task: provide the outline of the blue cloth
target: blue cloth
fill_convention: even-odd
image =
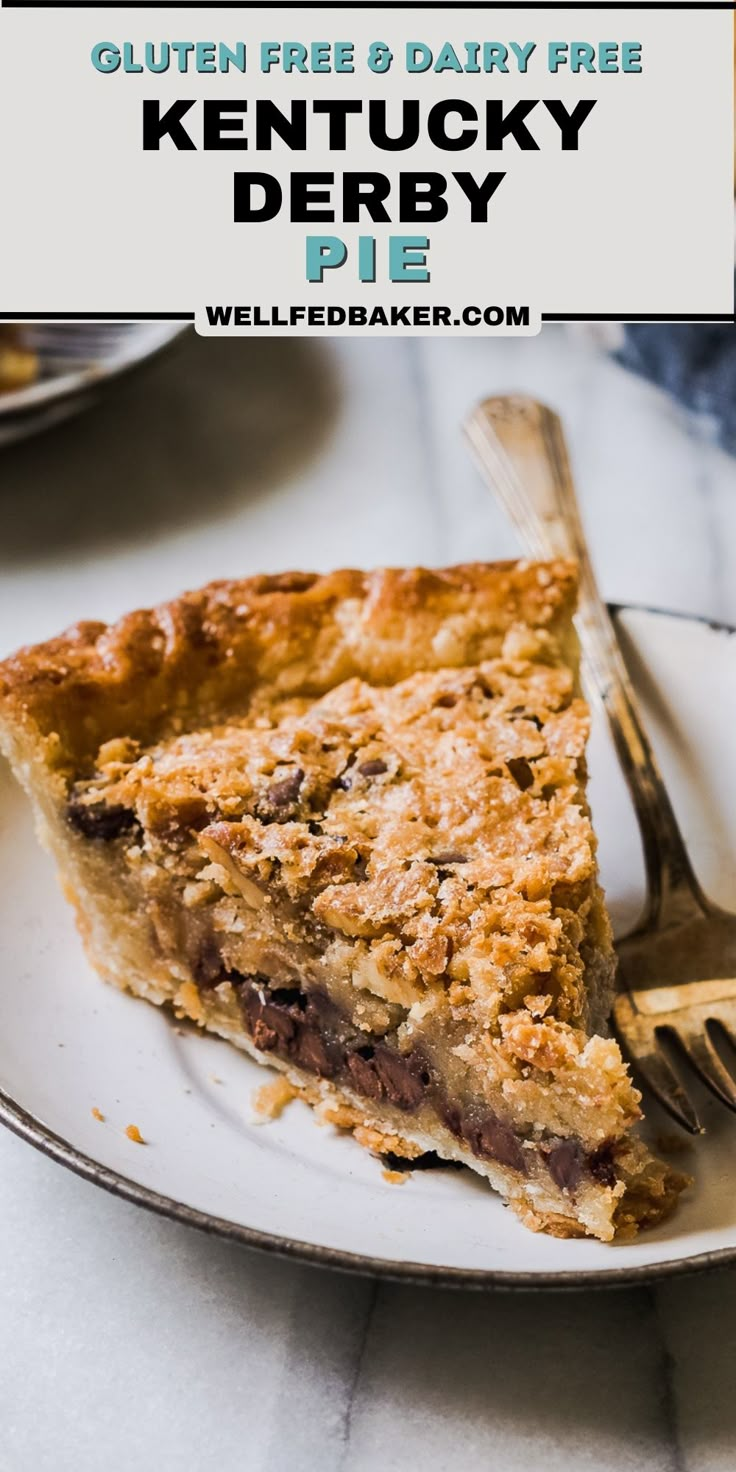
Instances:
[[[668,391],[680,402],[695,413],[708,416],[717,440],[730,452],[736,454],[736,331],[732,324],[629,324],[624,326],[624,343],[613,356],[625,367],[653,381]]]

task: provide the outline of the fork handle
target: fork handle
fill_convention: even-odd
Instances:
[[[597,588],[579,512],[563,430],[558,416],[539,402],[521,395],[490,398],[473,410],[464,426],[484,478],[505,508],[532,556],[574,558],[579,565],[580,589],[577,624],[584,655],[584,675],[587,691],[603,704],[635,808],[642,839],[647,882],[647,924],[667,925],[709,911],[709,904],[698,884],[661,774],[644,726],[610,615]]]

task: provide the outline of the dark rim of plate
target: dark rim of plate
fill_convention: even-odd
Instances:
[[[105,1167],[71,1145],[0,1089],[0,1122],[56,1162],[115,1195],[167,1218],[271,1254],[359,1275],[418,1284],[478,1290],[532,1291],[541,1289],[557,1291],[622,1287],[688,1275],[736,1263],[736,1245],[659,1263],[620,1268],[550,1272],[504,1271],[445,1267],[407,1261],[378,1258],[322,1246],[250,1228],[178,1202]],[[611,604],[611,612],[641,612],[703,625],[718,633],[736,634],[736,627],[696,615],[674,612],[638,604]]]

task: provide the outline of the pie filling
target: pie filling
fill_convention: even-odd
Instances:
[[[616,1159],[637,1104],[614,1044],[597,1038],[603,1052],[594,1063],[580,1063],[587,1033],[581,1025],[595,988],[610,967],[610,940],[596,881],[591,829],[582,790],[586,717],[567,670],[531,661],[526,649],[476,668],[421,674],[386,690],[353,680],[319,700],[278,701],[240,721],[169,739],[150,749],[119,741],[100,751],[93,775],[76,777],[68,791],[64,822],[81,842],[87,862],[103,868],[160,970],[199,995],[205,1020],[225,1001],[233,1028],[247,1032],[257,1050],[371,1102],[373,1118],[404,1115],[425,1138],[440,1126],[471,1156],[573,1199],[582,1189],[617,1186]]]
[[[380,1033],[360,1024],[320,986],[305,986],[293,975],[276,980],[260,972],[247,974],[227,966],[222,953],[233,947],[218,929],[209,905],[187,912],[174,886],[167,882],[165,899],[152,902],[141,892],[136,907],[142,916],[149,910],[157,948],[171,965],[185,957],[193,982],[204,1001],[224,985],[236,995],[241,1023],[257,1050],[342,1087],[380,1106],[385,1105],[410,1117],[428,1110],[464,1148],[481,1161],[493,1162],[527,1178],[543,1171],[557,1189],[571,1196],[586,1182],[615,1187],[617,1141],[609,1138],[592,1148],[574,1135],[562,1137],[546,1130],[522,1131],[469,1089],[465,1070],[452,1065],[451,1038],[444,1039],[445,1070],[438,1066],[437,1037],[428,1032],[409,1045],[399,1034],[400,1024],[406,1025],[407,1008],[394,1003],[384,1014]],[[125,863],[131,848],[147,842],[134,810],[116,802],[90,801],[86,782],[70,795],[65,818],[72,829],[96,848],[115,848]],[[440,877],[466,861],[466,855],[448,848],[431,859]],[[269,918],[277,930],[295,918],[286,916],[276,892],[271,898]],[[287,777],[282,783],[291,816],[299,783]],[[361,774],[371,778],[383,774],[383,765],[377,761]],[[170,834],[168,844],[172,855],[180,848],[183,835]],[[453,1075],[464,1075],[455,1096],[447,1084]],[[350,987],[353,1015],[360,990]],[[304,913],[300,918],[304,943],[308,928]],[[206,831],[224,837],[216,824]]]
[[[573,1194],[585,1180],[609,1187],[616,1184],[616,1141],[606,1140],[592,1149],[577,1138],[537,1132],[533,1139],[490,1108],[484,1100],[452,1098],[428,1049],[419,1042],[408,1049],[400,1047],[396,1029],[378,1034],[353,1025],[349,1016],[321,989],[304,990],[294,981],[284,985],[262,974],[246,975],[224,969],[221,949],[207,914],[179,917],[174,950],[187,954],[193,980],[204,998],[226,982],[237,996],[243,1025],[258,1050],[344,1087],[376,1104],[385,1104],[410,1116],[426,1106],[464,1147],[480,1160],[493,1162],[526,1177],[543,1168],[560,1191]],[[134,810],[117,803],[85,802],[73,793],[67,805],[67,823],[82,836],[108,844],[117,839],[140,840],[142,836]],[[440,873],[466,861],[465,855],[449,849],[433,858]],[[286,778],[284,802],[293,803],[301,784]],[[377,762],[361,775],[373,778],[385,769]],[[405,1019],[405,1008],[394,1008],[395,1015]]]
[[[257,1048],[320,1077],[332,1080],[373,1101],[384,1102],[410,1115],[423,1104],[429,1104],[449,1131],[478,1158],[497,1163],[527,1176],[535,1163],[545,1166],[558,1189],[574,1192],[586,1175],[604,1186],[615,1185],[615,1144],[608,1142],[590,1152],[577,1139],[544,1138],[531,1142],[482,1103],[461,1106],[448,1098],[441,1079],[419,1047],[403,1054],[387,1037],[358,1033],[324,993],[272,987],[265,977],[221,977],[235,988],[248,1034]]]

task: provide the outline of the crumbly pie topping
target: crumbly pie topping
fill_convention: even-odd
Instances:
[[[558,663],[550,636],[514,630],[499,657],[474,667],[421,672],[388,687],[351,679],[318,700],[257,698],[245,719],[163,741],[146,751],[120,739],[102,746],[94,779],[75,788],[71,812],[77,826],[106,833],[116,823],[158,860],[193,844],[192,883],[213,884],[211,860],[223,865],[258,905],[265,894],[301,908],[308,931],[321,930],[327,949],[333,942],[344,966],[348,946],[353,980],[389,1001],[411,1007],[439,987],[456,1008],[481,1006],[487,1020],[530,999],[534,1013],[574,1021],[582,1012],[581,903],[594,877],[594,838],[580,787],[588,718],[585,704],[574,695],[572,673]]]

